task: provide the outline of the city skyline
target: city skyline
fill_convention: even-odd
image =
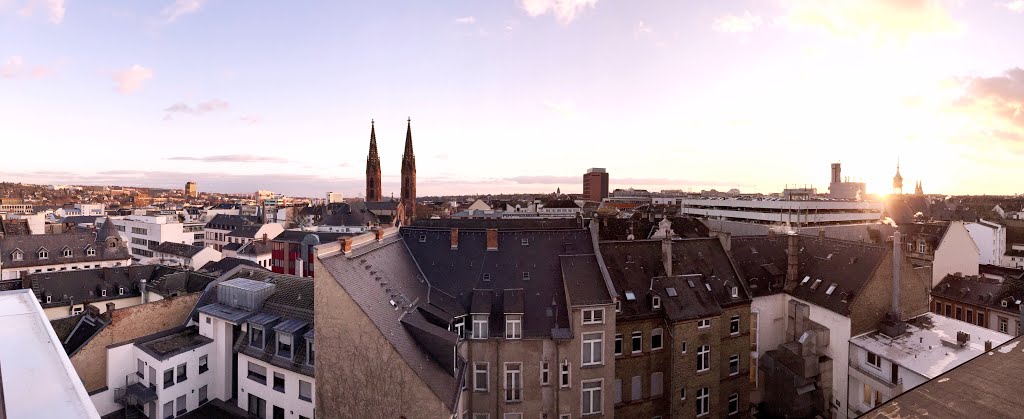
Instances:
[[[578,194],[586,168],[607,167],[612,188],[711,189],[771,193],[791,184],[827,190],[829,162],[842,161],[845,175],[867,182],[869,193],[888,193],[899,157],[905,187],[921,180],[926,194],[1013,194],[1024,171],[1017,162],[1024,154],[1024,65],[1011,53],[1024,33],[1024,1],[958,3],[951,1],[803,1],[639,4],[596,0],[524,0],[490,4],[408,4],[385,9],[376,5],[320,4],[310,6],[187,0],[140,4],[7,0],[0,2],[0,107],[7,159],[0,180],[47,184],[101,184],[181,188],[185,181],[198,181],[200,191],[232,193],[268,189],[291,195],[318,197],[331,190],[355,197],[362,193],[371,119],[375,119],[385,197],[397,195],[406,117],[411,117],[416,136],[420,195],[561,191]]]

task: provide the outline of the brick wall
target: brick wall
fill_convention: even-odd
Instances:
[[[865,286],[861,294],[855,297],[851,305],[851,336],[855,336],[869,331],[877,329],[878,323],[891,308],[892,292],[892,256],[891,251],[883,260],[874,274]],[[929,296],[931,289],[931,279],[923,269],[916,269],[906,260],[902,265],[901,300],[901,310],[905,319],[929,312]]]

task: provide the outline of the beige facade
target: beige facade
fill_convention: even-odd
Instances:
[[[932,271],[932,286],[936,285],[948,274],[960,273],[964,275],[977,275],[979,271],[979,261],[980,253],[963,222],[959,221],[952,221],[939,245],[935,250]]]

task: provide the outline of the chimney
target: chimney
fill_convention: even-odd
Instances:
[[[785,279],[784,289],[788,291],[792,291],[798,283],[799,249],[798,245],[799,237],[795,232],[790,232],[787,236],[787,269]]]
[[[902,263],[903,258],[902,253],[901,234],[898,229],[894,232],[893,239],[893,255],[892,278],[892,294],[891,311],[894,320],[898,320],[902,319],[902,311],[900,305],[901,297],[900,293],[901,289]]]
[[[344,237],[339,239],[342,245],[342,252],[347,253],[351,252],[353,243],[353,239],[350,237]]]
[[[142,302],[144,304],[149,302],[147,287],[147,281],[144,277],[139,280],[139,288],[141,296]]]
[[[377,241],[382,241],[384,237],[384,230],[379,228],[375,230],[375,236]]]
[[[115,308],[115,303],[111,302],[107,302],[105,306],[106,306],[106,313],[111,313]]]
[[[672,247],[672,241],[670,236],[666,234],[666,236],[662,238],[661,244],[662,252],[662,260],[664,267],[666,276],[673,276],[672,269],[673,262]]]
[[[486,229],[486,238],[487,250],[498,250],[498,229]]]
[[[459,232],[458,228],[452,228],[451,230],[450,237],[451,249],[454,250],[458,249],[458,246]]]
[[[262,237],[262,241],[265,245],[268,241],[268,236],[265,232]]]
[[[985,350],[986,352],[991,351],[993,346],[993,342],[990,340],[986,340],[984,343]]]
[[[720,231],[716,233],[722,245],[723,249],[727,252],[731,252],[731,233]]]
[[[29,275],[25,272],[21,274],[21,285],[22,289],[31,289],[32,287],[32,282]]]

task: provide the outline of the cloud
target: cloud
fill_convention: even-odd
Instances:
[[[574,20],[578,15],[586,9],[595,7],[597,0],[520,0],[521,6],[531,17],[535,17],[551,13],[561,24],[567,24]]]
[[[117,85],[118,91],[124,94],[132,94],[142,88],[142,83],[153,77],[155,73],[150,69],[136,64],[126,70],[113,73],[113,78]]]
[[[968,118],[972,122],[971,126],[989,137],[1015,144],[1017,146],[1024,146],[1024,68],[1012,68],[997,76],[989,77],[970,77],[958,79],[962,88],[960,96],[956,98],[952,105],[952,110]]]
[[[7,58],[1,66],[0,64],[0,77],[9,78],[17,77],[21,73],[24,63],[22,56],[12,56]]]
[[[645,23],[645,22],[641,20],[634,26],[633,35],[634,39],[639,39],[646,35],[651,35],[653,32],[653,28]]]
[[[207,101],[198,103],[194,107],[184,103],[176,103],[164,109],[165,115],[163,120],[168,121],[172,120],[174,114],[183,114],[196,116],[200,116],[209,112],[220,111],[229,109],[230,105],[228,102],[218,99],[214,99]]]
[[[1016,13],[1024,13],[1024,0],[1015,0],[1002,5],[1010,11]]]
[[[754,31],[757,27],[761,25],[762,21],[761,17],[753,15],[748,11],[745,11],[743,15],[734,15],[730,14],[716,18],[712,26],[715,31],[726,33],[748,33]]]
[[[217,162],[248,163],[286,163],[289,161],[283,158],[267,156],[245,155],[238,154],[240,155],[217,155],[201,157],[187,156],[170,157],[165,160],[184,161]]]
[[[257,115],[245,115],[240,118],[241,121],[249,125],[255,125],[263,122],[263,118]]]
[[[168,23],[172,22],[182,16],[196,12],[203,6],[206,0],[175,0],[172,4],[164,8],[160,15],[165,17]]]
[[[904,41],[914,36],[954,33],[960,31],[960,26],[951,16],[944,0],[859,0],[855,1],[843,0],[788,0],[787,14],[780,21],[795,29],[816,29],[823,30],[833,35],[873,41]]]
[[[64,0],[28,0],[18,7],[17,13],[22,16],[27,17],[33,16],[37,9],[42,9],[48,17],[50,22],[54,24],[60,24],[63,20],[66,13],[66,9]],[[0,0],[0,9],[3,9],[4,2]],[[18,3],[16,2],[9,2],[12,4]]]
[[[466,16],[462,17],[459,17],[455,19],[455,23],[462,24],[475,24],[476,20],[474,16]]]

